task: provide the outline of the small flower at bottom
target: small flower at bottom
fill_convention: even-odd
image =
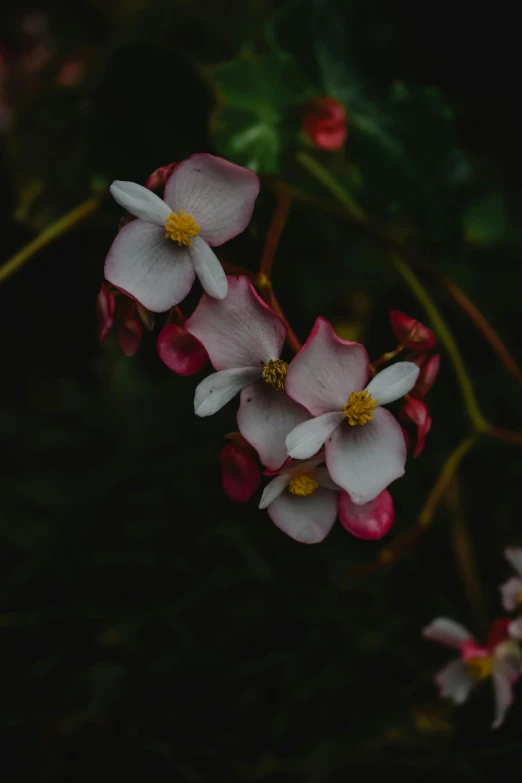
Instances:
[[[459,650],[460,657],[449,664],[436,675],[435,680],[439,687],[441,696],[452,699],[455,704],[462,704],[467,700],[474,685],[484,679],[492,677],[495,697],[495,719],[491,728],[498,728],[503,722],[508,709],[512,702],[512,686],[522,673],[522,651],[519,644],[509,635],[510,618],[499,618],[492,624],[485,647],[479,645],[474,638],[464,627],[450,619],[442,617],[435,620],[423,630],[424,637]]]
[[[517,576],[511,578],[500,587],[503,607],[508,611],[513,611],[522,606],[522,548],[513,547],[509,547],[504,550],[505,557],[512,566],[517,574]]]
[[[285,436],[298,424],[309,418],[308,412],[285,392],[287,365],[280,357],[286,337],[286,327],[282,320],[261,300],[246,276],[228,276],[229,291],[226,298],[218,301],[204,294],[193,315],[185,322],[185,328],[203,344],[214,367],[218,371],[202,381],[196,389],[194,404],[195,412],[199,417],[213,415],[240,392],[240,406],[237,416],[238,428],[247,441],[256,449],[263,465],[273,470],[278,469],[286,459]]]
[[[336,335],[328,321],[318,318],[306,343],[292,361],[287,373],[286,388],[292,398],[307,408],[314,418],[301,424],[289,433],[286,442],[289,456],[298,459],[309,459],[325,444],[326,465],[333,480],[350,495],[353,503],[364,504],[374,499],[393,481],[403,475],[406,456],[406,445],[401,426],[392,415],[381,406],[398,399],[409,392],[414,385],[420,370],[413,362],[398,362],[379,373],[368,383],[369,363],[366,351],[362,345],[343,340]]]
[[[265,488],[259,505],[259,509],[266,509],[274,524],[293,539],[302,543],[312,544],[321,542],[329,534],[337,515],[337,500],[340,489],[331,479],[326,468],[319,465],[325,460],[322,454],[313,459],[304,461],[292,460],[285,465]]]
[[[348,135],[346,113],[341,102],[331,97],[321,97],[308,102],[303,108],[302,121],[303,129],[312,142],[320,149],[331,151],[341,149],[346,141]]]
[[[232,441],[221,449],[220,456],[222,482],[223,488],[228,497],[235,502],[246,503],[258,489],[261,479],[260,469],[256,457],[256,452],[239,433],[232,433],[226,437]]]
[[[211,297],[224,298],[227,292],[227,279],[219,261],[211,248],[220,245],[244,231],[250,220],[259,188],[259,179],[254,172],[209,154],[202,153],[194,155],[177,165],[166,182],[164,200],[147,188],[132,182],[116,181],[111,184],[111,192],[116,201],[136,218],[122,228],[111,246],[105,264],[105,277],[113,285],[126,291],[151,311],[163,312],[176,305],[188,295],[197,274],[204,289]]]
[[[415,351],[428,351],[433,349],[436,343],[436,338],[432,331],[421,323],[402,312],[397,310],[392,310],[390,313],[390,321],[392,329],[399,343],[405,347]]]

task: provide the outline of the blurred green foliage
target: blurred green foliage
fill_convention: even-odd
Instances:
[[[0,625],[2,633],[1,718],[8,741],[4,780],[275,781],[322,783],[360,779],[485,781],[502,775],[519,758],[522,706],[516,703],[503,730],[489,732],[493,704],[486,684],[462,710],[439,702],[431,677],[449,656],[422,641],[419,630],[436,615],[450,615],[480,633],[480,609],[493,618],[499,611],[497,586],[509,572],[501,557],[504,544],[522,544],[519,519],[522,454],[516,448],[484,440],[468,458],[458,476],[459,504],[442,502],[433,527],[407,559],[343,591],[348,571],[377,557],[381,544],[352,539],[338,525],[323,545],[306,548],[284,537],[255,506],[235,507],[221,493],[218,456],[224,434],[235,428],[234,405],[208,420],[190,416],[195,379],[176,378],[159,362],[150,336],[135,360],[122,357],[113,338],[98,346],[93,304],[121,211],[108,201],[91,222],[47,249],[2,287],[3,403],[0,420],[7,466],[2,474]],[[300,150],[312,155],[362,208],[464,287],[517,354],[521,323],[519,198],[509,179],[520,164],[502,157],[498,126],[480,134],[484,102],[440,78],[435,61],[415,43],[427,30],[408,6],[355,0],[249,0],[161,0],[118,2],[50,0],[36,5],[45,15],[46,65],[35,73],[21,26],[27,11],[10,2],[2,6],[0,52],[8,54],[7,90],[0,92],[13,117],[3,136],[1,254],[6,258],[42,227],[115,177],[143,182],[154,168],[201,150],[214,151],[260,172],[264,184],[249,231],[223,248],[226,260],[256,270],[274,205],[269,175],[278,175],[324,205],[335,205],[332,195],[295,158]],[[331,318],[337,329],[365,342],[373,358],[394,346],[386,315],[394,307],[424,319],[421,309],[390,266],[387,250],[335,215],[303,203],[294,203],[275,259],[274,287],[289,319],[302,340],[319,313]],[[443,352],[442,372],[429,398],[434,424],[424,453],[392,489],[398,514],[390,540],[413,524],[446,456],[469,427],[449,360]],[[487,416],[496,423],[520,429],[520,390],[454,304],[432,291],[457,336]],[[314,150],[299,128],[303,102],[326,93],[341,100],[347,111],[349,134],[345,148],[333,154]],[[481,608],[467,600],[451,531],[460,517],[466,519],[481,575]],[[63,68],[71,59],[84,65],[76,81]]]

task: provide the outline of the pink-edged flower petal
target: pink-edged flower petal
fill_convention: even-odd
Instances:
[[[384,405],[393,402],[408,393],[414,386],[420,371],[417,365],[411,362],[398,362],[378,373],[368,384],[366,388],[371,395],[379,400],[379,405]]]
[[[141,344],[143,331],[143,325],[139,317],[137,309],[139,303],[126,297],[119,301],[116,318],[117,326],[116,334],[119,344],[124,354],[129,357],[135,356]]]
[[[198,236],[192,240],[192,245],[188,248],[191,261],[203,288],[208,295],[212,297],[220,300],[226,297],[228,290],[227,278],[219,260],[211,248],[202,238]]]
[[[522,640],[522,617],[520,617],[510,623],[508,630],[510,635],[512,639]]]
[[[288,397],[284,391],[277,390],[262,380],[243,390],[241,394],[241,403],[237,415],[237,421],[240,432],[245,438],[258,452],[261,462],[269,469],[276,470],[285,462],[287,455],[285,440],[288,433],[297,425],[309,418],[308,412],[301,406]]]
[[[129,213],[142,220],[159,226],[164,227],[171,211],[167,204],[158,196],[150,190],[136,183],[125,181],[114,181],[110,187],[110,192],[119,205],[126,209]]]
[[[368,376],[368,354],[362,345],[344,340],[337,336],[327,319],[318,317],[307,340],[290,364],[286,378],[286,391],[295,400],[306,407],[314,416],[341,410],[348,401],[351,392],[363,390]]]
[[[336,493],[320,487],[311,495],[304,497],[295,496],[288,492],[281,494],[267,509],[269,516],[277,527],[296,541],[308,544],[320,543],[329,533],[336,519],[337,507],[337,498]]]
[[[491,728],[495,729],[500,727],[504,721],[507,712],[513,701],[511,680],[500,666],[495,666],[492,674],[495,702],[495,718]]]
[[[377,408],[374,412],[374,419],[361,426],[351,427],[346,423],[337,428],[327,440],[325,445],[326,463],[332,479],[347,492],[355,503],[364,504],[374,499],[393,481],[403,475],[406,457],[406,447],[401,427],[392,414],[382,408]]]
[[[505,557],[519,575],[522,576],[522,548],[518,547],[509,547],[504,550]]]
[[[334,411],[332,412],[323,414],[302,423],[289,433],[286,439],[286,447],[289,456],[295,459],[308,459],[318,452],[332,432],[345,420],[344,412]]]
[[[115,297],[109,286],[105,283],[102,284],[96,300],[96,315],[98,323],[100,342],[103,342],[114,324],[115,303]]]
[[[194,408],[196,415],[203,417],[212,415],[218,411],[237,394],[243,389],[248,386],[259,377],[260,371],[255,368],[240,368],[227,370],[211,374],[197,386],[195,391]]]
[[[251,219],[255,201],[259,192],[259,179],[254,172],[207,153],[198,153],[181,162],[167,181],[165,189],[165,200],[172,210],[177,212],[181,208],[187,213],[193,216],[200,227],[200,236],[211,246],[221,245],[246,229]]]
[[[518,577],[511,578],[499,588],[501,593],[503,608],[507,611],[513,611],[521,604],[522,588],[522,578]]]
[[[473,642],[474,638],[470,632],[460,624],[448,618],[442,617],[435,619],[431,624],[423,629],[423,636],[428,639],[450,647],[460,649],[462,644],[466,642]]]
[[[461,659],[453,661],[436,674],[435,681],[439,688],[440,696],[444,698],[450,698],[454,703],[459,705],[464,703],[468,698],[474,684],[474,682],[468,675],[465,663]]]
[[[272,481],[268,483],[263,492],[259,505],[259,509],[265,509],[277,499],[285,490],[288,485],[292,475],[287,473],[283,473],[276,476]]]
[[[166,324],[159,333],[157,341],[157,351],[160,358],[168,368],[182,376],[190,376],[200,371],[208,359],[208,355],[204,347],[198,339],[177,324]]]
[[[164,312],[184,299],[190,291],[195,278],[195,274],[187,248],[178,246],[170,240],[165,240],[164,229],[141,220],[134,220],[123,228],[116,237],[110,249],[105,262],[105,277],[110,283],[127,292],[151,312]]]
[[[261,370],[270,360],[279,358],[286,338],[286,327],[282,321],[259,297],[246,276],[228,276],[228,294],[224,300],[217,300],[205,295],[201,299],[195,311],[185,324],[185,328],[197,337],[205,347],[216,370],[224,370],[239,367],[257,367]]]
[[[338,500],[338,514],[341,524],[353,535],[359,538],[368,540],[381,539],[390,529],[394,520],[394,506],[390,493],[384,489],[374,500],[362,505],[354,504],[347,492],[340,493]]]
[[[223,489],[230,499],[235,502],[244,503],[248,501],[257,490],[260,484],[261,476],[259,467],[252,449],[242,438],[240,443],[234,441],[224,446],[220,453],[221,472]]]

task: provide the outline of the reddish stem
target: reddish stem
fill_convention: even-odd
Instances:
[[[260,274],[265,275],[270,281],[274,257],[284,228],[287,220],[291,203],[291,199],[286,188],[279,186],[275,189],[276,201],[276,205],[268,232],[266,238],[260,266]]]

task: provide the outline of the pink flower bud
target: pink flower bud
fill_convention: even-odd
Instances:
[[[243,503],[247,502],[257,490],[260,484],[261,476],[259,467],[255,457],[255,450],[239,435],[221,449],[220,456],[222,480],[223,489],[230,499],[236,502]]]
[[[429,414],[428,406],[422,401],[408,397],[401,409],[401,414],[402,418],[411,421],[417,428],[417,443],[413,455],[414,459],[421,454],[425,444],[425,438],[431,428],[432,420]]]
[[[392,329],[399,343],[408,348],[415,351],[427,351],[433,349],[436,343],[436,339],[432,331],[421,323],[402,312],[397,310],[392,310],[390,313],[390,321]]]
[[[116,332],[118,341],[123,352],[126,356],[131,357],[137,353],[141,344],[143,329],[143,325],[138,313],[138,303],[134,300],[122,296],[117,306],[116,321]]]
[[[420,360],[412,359],[420,368],[420,372],[415,385],[409,394],[416,399],[422,399],[431,388],[438,374],[440,366],[440,354],[434,354],[428,358],[424,356],[419,357]]]
[[[113,326],[114,322],[115,304],[115,297],[107,283],[103,281],[96,300],[96,315],[98,322],[100,343],[102,343]]]
[[[496,646],[510,637],[509,631],[509,627],[513,619],[509,617],[494,619],[489,631],[486,644],[488,649],[492,652]]]
[[[305,105],[302,117],[302,127],[313,143],[322,150],[334,151],[343,147],[347,137],[347,121],[344,106],[336,99],[329,97],[314,99]]]
[[[392,497],[386,488],[373,500],[362,505],[354,504],[347,492],[340,493],[338,501],[338,516],[344,528],[358,538],[369,540],[382,538],[390,529],[394,520],[394,507]]]
[[[180,325],[168,323],[160,330],[157,341],[157,351],[160,358],[168,368],[180,375],[185,376],[192,375],[200,371],[208,358],[208,354],[202,343]]]
[[[145,187],[151,190],[158,190],[162,188],[178,164],[176,161],[160,167],[151,174],[147,180]]]

